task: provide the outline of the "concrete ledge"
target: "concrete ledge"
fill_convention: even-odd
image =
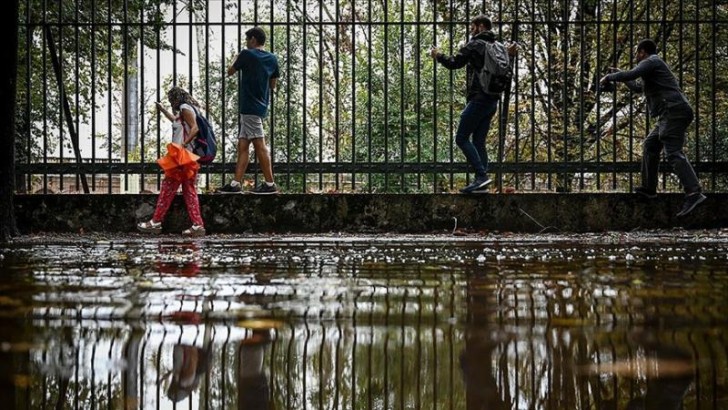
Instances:
[[[577,232],[629,231],[636,229],[666,229],[679,227],[689,229],[728,228],[728,194],[708,194],[708,199],[685,218],[675,216],[683,201],[682,194],[660,194],[656,200],[645,200],[633,194],[578,193],[574,194],[546,193],[465,195],[455,194],[282,194],[273,196],[239,195],[199,195],[208,233],[314,233],[337,232],[371,233],[382,232],[425,233],[452,231],[456,220],[458,229],[477,231],[506,231],[530,233],[544,231]],[[55,232],[133,232],[137,221],[150,219],[158,196],[154,195],[62,195],[16,195],[15,202],[18,226],[22,233]],[[164,224],[164,232],[177,233],[190,225],[182,198],[179,194],[171,207]]]

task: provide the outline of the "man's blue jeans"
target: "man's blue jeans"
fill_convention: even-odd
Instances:
[[[477,177],[485,177],[488,169],[488,157],[485,148],[485,142],[490,126],[491,121],[497,110],[499,98],[495,97],[488,97],[488,101],[472,101],[467,104],[461,115],[460,120],[455,137],[455,142],[462,151],[470,165],[474,168]]]

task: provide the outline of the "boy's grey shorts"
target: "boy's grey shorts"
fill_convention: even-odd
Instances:
[[[248,139],[250,140],[264,137],[263,124],[262,117],[254,115],[240,114],[240,132],[238,136],[239,139]]]

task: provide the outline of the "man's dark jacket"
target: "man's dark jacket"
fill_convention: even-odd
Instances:
[[[643,92],[645,96],[650,116],[657,117],[663,114],[667,108],[675,106],[689,103],[679,87],[677,79],[671,71],[666,63],[658,56],[653,54],[639,62],[632,70],[609,74],[606,78],[610,81],[624,82],[630,89],[636,92]],[[641,82],[635,81],[641,77]]]
[[[452,56],[439,55],[436,60],[450,70],[458,69],[467,65],[467,80],[468,88],[467,101],[485,101],[492,100],[494,96],[489,96],[483,92],[477,73],[482,69],[484,62],[485,47],[482,41],[492,42],[496,40],[495,34],[491,31],[483,31],[471,39],[466,45],[459,49],[458,53]]]

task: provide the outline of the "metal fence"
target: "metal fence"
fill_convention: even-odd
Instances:
[[[520,0],[480,1],[346,0],[328,1],[248,1],[24,0],[21,5],[17,132],[19,192],[140,192],[158,189],[161,174],[155,160],[164,154],[169,135],[167,121],[153,109],[153,101],[164,101],[167,87],[183,85],[201,102],[214,126],[222,150],[212,165],[202,166],[200,187],[210,192],[230,179],[235,167],[237,132],[237,78],[225,76],[225,71],[244,44],[244,31],[258,25],[268,33],[266,48],[278,56],[282,74],[264,125],[278,184],[287,192],[449,192],[467,182],[471,171],[453,138],[465,100],[466,70],[449,71],[433,62],[428,53],[434,44],[449,55],[468,40],[469,21],[480,12],[492,17],[495,32],[503,39],[520,43],[513,84],[504,94],[487,140],[487,150],[499,191],[627,191],[638,182],[642,140],[655,123],[646,117],[643,98],[623,88],[607,93],[597,91],[596,82],[610,67],[630,68],[635,64],[632,49],[643,38],[654,38],[697,113],[689,129],[686,151],[707,191],[728,190],[728,146],[726,142],[728,97],[724,79],[728,69],[728,11],[723,4],[698,0],[562,1]],[[663,163],[662,190],[679,190],[678,182]],[[260,171],[253,162],[246,177],[257,180]]]

